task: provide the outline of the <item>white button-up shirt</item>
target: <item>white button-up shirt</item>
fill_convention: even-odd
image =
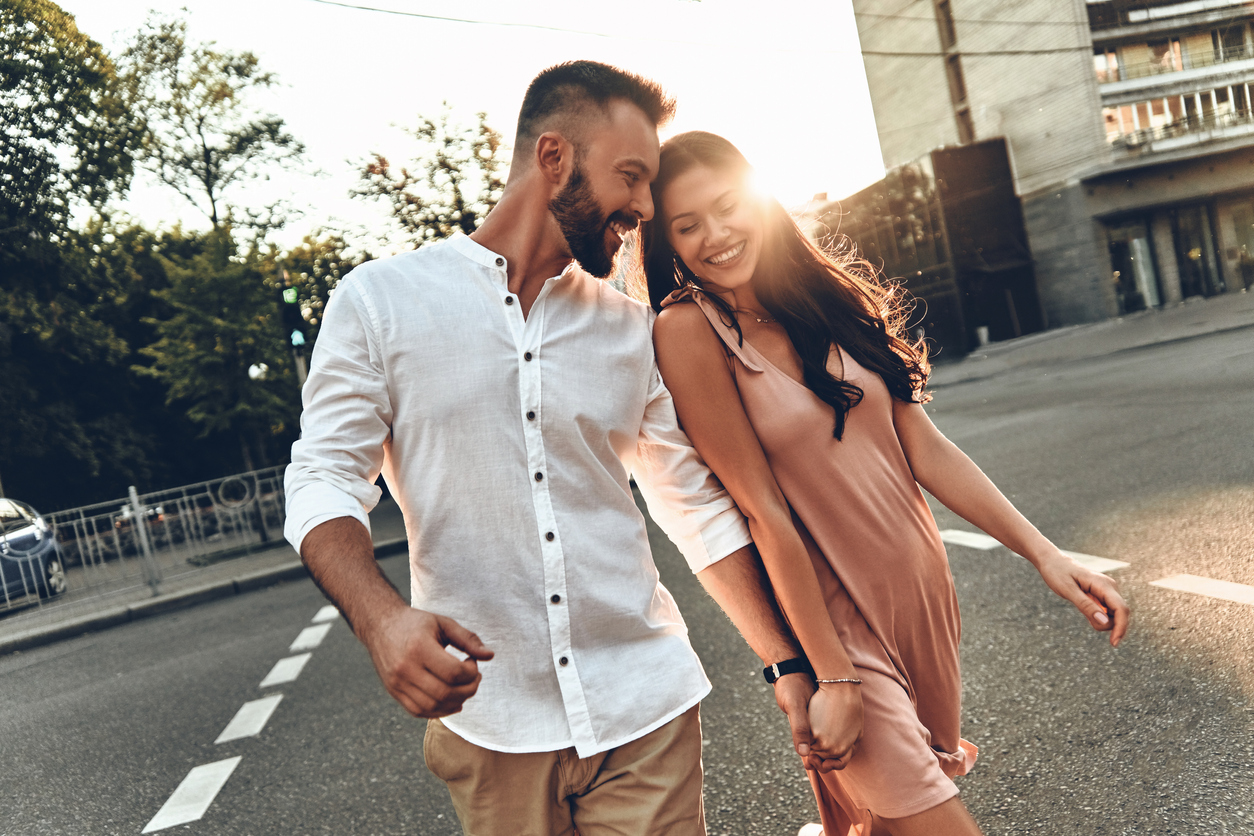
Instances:
[[[304,392],[303,432],[287,472],[287,537],[297,549],[309,529],[331,518],[351,516],[366,524],[380,493],[373,481],[381,471],[404,514],[410,550],[412,606],[451,617],[480,636],[496,657],[483,665],[480,689],[445,725],[474,744],[504,752],[551,751],[573,746],[582,757],[626,743],[655,729],[699,702],[710,689],[673,598],[660,582],[628,480],[634,474],[653,515],[697,572],[751,541],[743,518],[683,434],[653,358],[651,310],[574,267],[547,281],[525,319],[516,295],[508,291],[505,259],[463,236],[359,267],[339,285],[325,313]]]

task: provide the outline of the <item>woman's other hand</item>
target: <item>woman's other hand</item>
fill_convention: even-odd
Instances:
[[[1118,645],[1127,631],[1130,617],[1130,610],[1118,590],[1117,584],[1113,579],[1084,567],[1071,558],[1054,549],[1053,554],[1034,562],[1046,584],[1059,596],[1071,602],[1085,617],[1095,630],[1111,632],[1110,641],[1112,647]]]
[[[823,683],[809,700],[809,712],[811,735],[811,753],[825,761],[834,761],[834,769],[842,769],[847,765],[863,732],[863,709],[860,685],[852,683]]]

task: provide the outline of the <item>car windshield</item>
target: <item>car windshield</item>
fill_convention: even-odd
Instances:
[[[7,535],[14,534],[21,530],[29,527],[33,521],[27,513],[18,505],[10,501],[0,499],[0,533]]]

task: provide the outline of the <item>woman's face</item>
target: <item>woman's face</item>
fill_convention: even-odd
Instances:
[[[761,252],[763,237],[763,223],[758,203],[748,189],[743,176],[721,172],[699,164],[678,176],[666,186],[661,195],[668,242],[681,260],[709,290],[732,290],[751,282]]]

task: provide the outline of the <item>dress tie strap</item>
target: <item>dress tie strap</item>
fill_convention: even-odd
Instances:
[[[735,328],[725,322],[718,308],[708,300],[707,295],[699,288],[689,286],[674,292],[662,302],[662,308],[686,298],[691,298],[706,317],[714,331],[720,337],[727,347],[747,369],[756,372],[762,372],[763,368],[751,346],[741,344],[740,338]]]

